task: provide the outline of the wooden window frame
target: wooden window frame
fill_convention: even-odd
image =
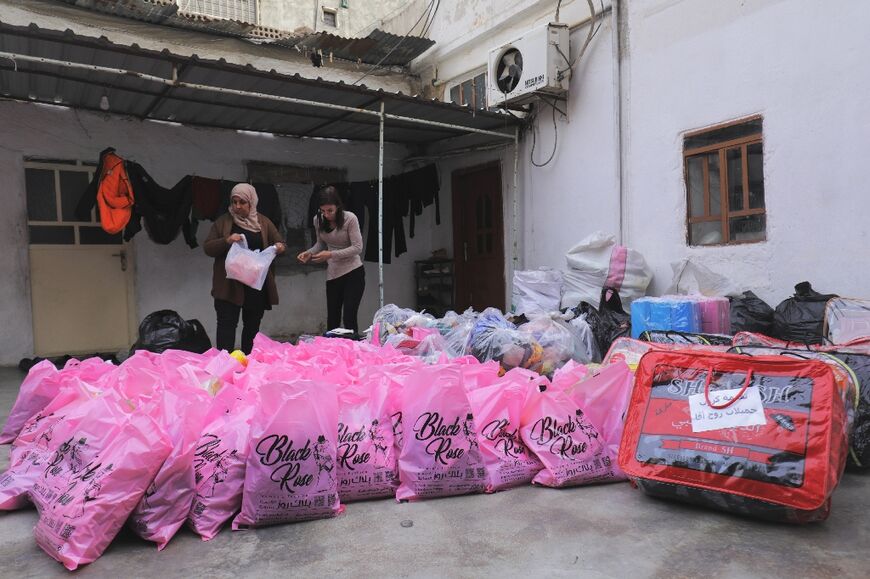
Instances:
[[[758,133],[709,145],[683,150],[683,162],[686,199],[686,210],[687,228],[686,235],[687,245],[694,247],[710,247],[759,243],[767,240],[766,232],[767,226],[766,222],[760,238],[751,240],[735,241],[731,239],[729,219],[758,215],[766,215],[766,207],[750,209],[749,194],[748,147],[755,144],[763,145],[763,133],[761,129]],[[731,211],[729,207],[730,202],[727,157],[728,150],[739,149],[741,156],[741,170],[743,202],[741,210]],[[703,198],[704,206],[703,215],[693,217],[689,175],[689,158],[698,157],[702,163]],[[718,152],[719,166],[720,215],[713,215],[710,206],[710,188],[708,154]],[[692,239],[692,225],[699,223],[711,223],[719,221],[723,239],[720,243],[701,244]],[[760,119],[760,117],[752,117],[714,126],[705,130],[686,133],[683,138],[687,138],[713,132],[732,126]]]

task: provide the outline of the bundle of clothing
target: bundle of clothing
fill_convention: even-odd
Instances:
[[[157,243],[166,245],[175,240],[180,232],[191,249],[197,247],[196,232],[199,220],[207,219],[213,221],[228,209],[231,190],[235,182],[187,175],[169,189],[159,185],[139,163],[121,158],[111,147],[102,151],[93,179],[81,197],[76,208],[76,219],[89,222],[92,209],[97,206],[101,227],[112,236],[123,232],[124,241],[129,241],[142,230],[142,221],[149,237]],[[277,223],[281,223],[281,212],[276,189],[272,184],[255,183],[259,198],[258,211]]]

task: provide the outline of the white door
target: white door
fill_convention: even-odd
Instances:
[[[41,356],[114,352],[130,346],[135,339],[135,318],[133,294],[131,250],[119,235],[109,235],[99,226],[97,210],[93,211],[89,222],[77,221],[74,214],[76,204],[91,179],[95,167],[81,162],[41,162],[29,161],[25,163],[32,307],[35,354]]]

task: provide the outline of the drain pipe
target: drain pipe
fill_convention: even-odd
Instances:
[[[615,159],[615,174],[618,192],[618,233],[617,237],[619,245],[624,245],[625,241],[624,228],[625,224],[624,209],[623,156],[622,83],[620,17],[621,8],[619,0],[611,0],[612,71]]]

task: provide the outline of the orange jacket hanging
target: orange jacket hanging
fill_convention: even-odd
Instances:
[[[102,167],[97,195],[101,227],[109,234],[116,234],[122,231],[130,220],[134,203],[133,190],[124,164],[124,160],[109,151],[102,160]]]

